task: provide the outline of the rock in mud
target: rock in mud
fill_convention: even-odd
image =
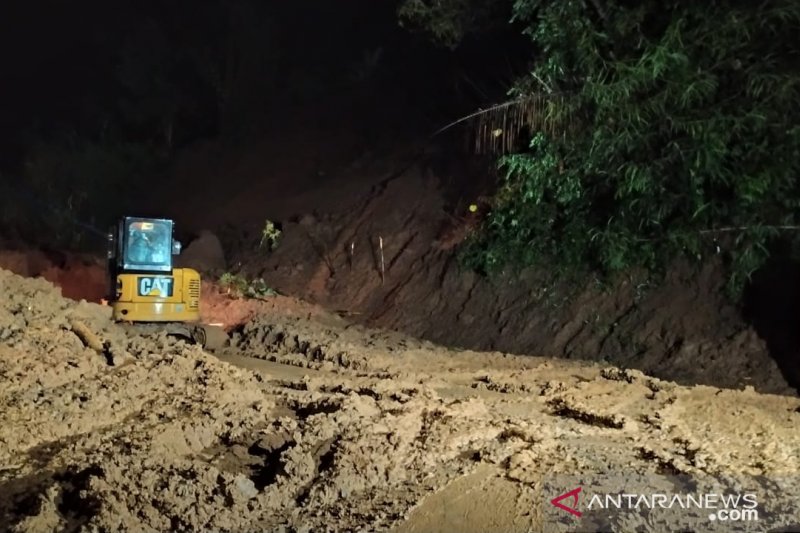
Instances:
[[[254,482],[250,479],[242,475],[237,475],[233,482],[233,488],[232,492],[235,494],[234,498],[243,496],[247,499],[255,498],[259,493],[255,486]]]

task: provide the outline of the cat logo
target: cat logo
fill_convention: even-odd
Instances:
[[[138,294],[141,296],[154,296],[169,297],[173,296],[173,291],[174,279],[171,277],[138,277]]]

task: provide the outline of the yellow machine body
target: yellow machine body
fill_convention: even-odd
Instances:
[[[112,308],[112,316],[115,321],[129,323],[130,327],[143,331],[156,331],[183,338],[212,351],[225,346],[228,340],[226,331],[217,325],[200,323],[201,278],[195,269],[174,267],[172,257],[180,254],[182,244],[173,237],[173,220],[159,218],[133,217],[122,217],[115,226],[111,227],[108,236],[108,260],[109,302]]]
[[[168,219],[139,217],[124,217],[108,233],[109,302],[112,308],[114,320],[129,322],[187,323],[200,321],[200,300],[201,282],[199,272],[190,268],[175,268],[172,258],[181,252],[181,244],[173,238],[173,221]]]
[[[116,294],[111,303],[114,320],[134,322],[195,322],[200,320],[200,300],[201,282],[200,275],[196,270],[188,268],[174,268],[171,273],[120,273],[116,275]]]

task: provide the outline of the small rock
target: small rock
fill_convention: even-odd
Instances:
[[[242,494],[249,499],[255,498],[259,493],[254,484],[252,480],[240,474],[234,480],[234,484],[236,488]]]

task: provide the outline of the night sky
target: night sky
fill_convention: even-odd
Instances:
[[[158,136],[163,109],[177,101],[175,143],[179,148],[201,139],[245,131],[252,135],[269,135],[269,131],[245,129],[240,116],[236,127],[226,127],[219,94],[209,81],[208,64],[223,70],[236,63],[236,79],[225,89],[243,109],[239,114],[268,117],[302,108],[322,113],[327,109],[341,109],[340,98],[362,103],[356,111],[381,121],[375,110],[392,111],[410,121],[419,121],[421,134],[503,95],[511,79],[524,65],[525,49],[521,35],[508,34],[489,36],[452,51],[433,46],[424,36],[411,34],[397,25],[396,2],[307,0],[302,2],[197,0],[87,0],[80,2],[38,0],[5,2],[0,19],[0,36],[4,73],[0,99],[1,111],[2,170],[17,171],[30,145],[58,136],[96,138],[113,135],[120,139],[144,142]],[[238,112],[230,101],[225,104],[228,118]],[[197,56],[206,58],[206,64],[198,67]]]

